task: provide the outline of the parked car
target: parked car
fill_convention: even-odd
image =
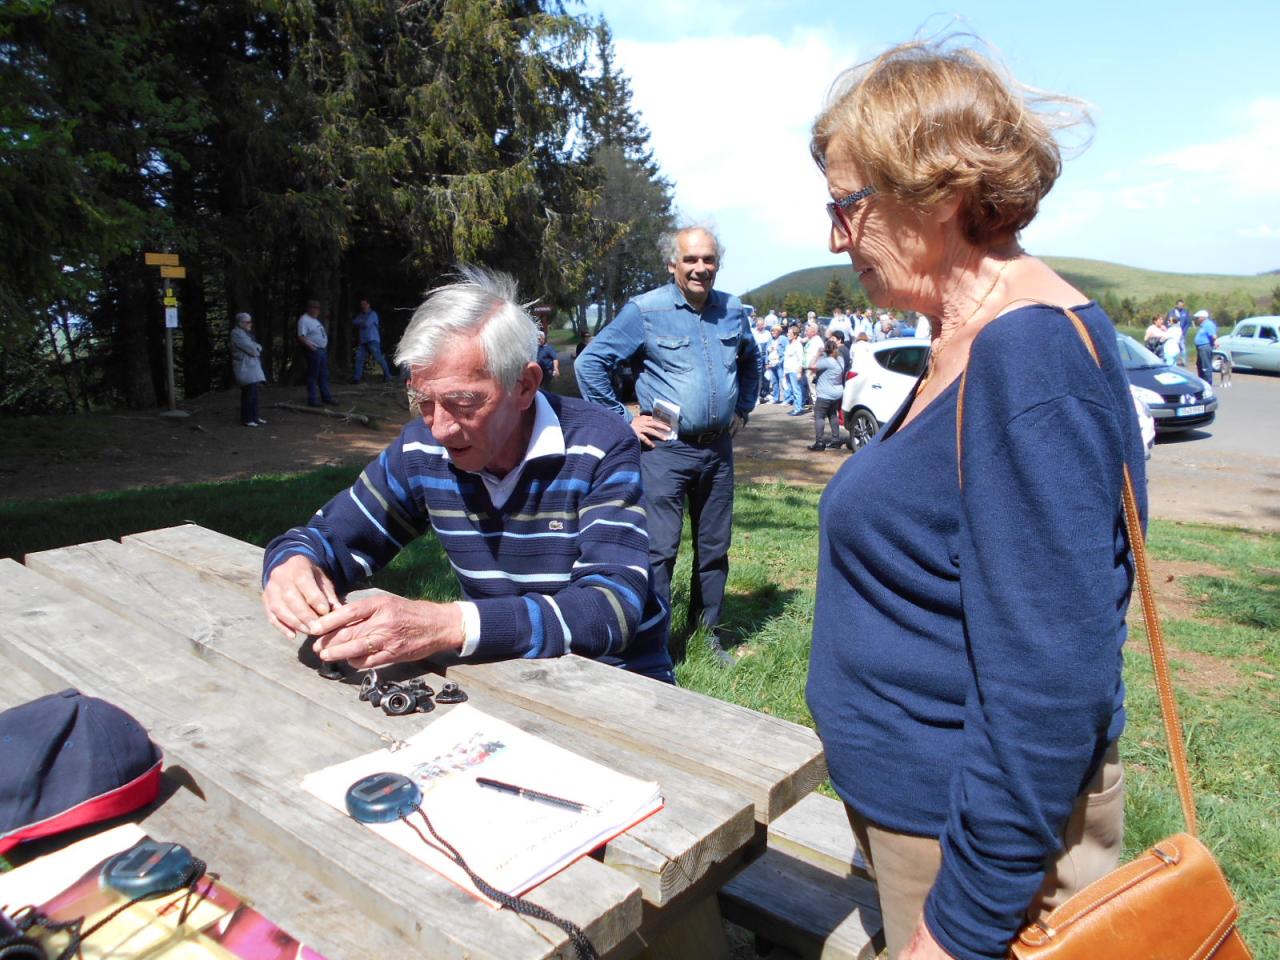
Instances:
[[[849,433],[848,444],[851,451],[855,452],[868,443],[880,428],[902,405],[926,365],[930,346],[930,340],[898,338],[869,344],[852,350],[850,370],[847,374],[841,406],[841,422]]]
[[[1155,426],[1154,419],[1149,408],[1142,398],[1139,392],[1140,388],[1131,385],[1131,394],[1134,400],[1135,410],[1139,423],[1140,433],[1144,447],[1146,460],[1151,458],[1155,437]]]
[[[1134,338],[1117,332],[1117,343],[1121,359],[1135,396],[1146,404],[1153,418],[1157,435],[1179,432],[1209,425],[1214,421],[1218,402],[1211,385],[1192,374],[1177,367],[1168,365]]]
[[[930,340],[902,338],[876,342],[853,352],[841,406],[841,422],[848,432],[848,446],[853,453],[867,444],[886,421],[900,408],[927,363]],[[1195,376],[1166,364],[1131,337],[1118,333],[1117,342],[1129,380],[1148,458],[1154,435],[1207,425],[1215,418],[1217,401],[1210,386]]]
[[[1229,356],[1234,369],[1267,371],[1280,374],[1280,316],[1260,316],[1240,320],[1229,335],[1219,337],[1214,353],[1214,370],[1221,370],[1224,356]]]

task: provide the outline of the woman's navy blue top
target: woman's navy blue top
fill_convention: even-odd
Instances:
[[[1060,849],[1060,835],[1076,797],[1123,726],[1122,648],[1132,573],[1122,513],[1122,465],[1127,459],[1145,518],[1144,450],[1112,323],[1094,303],[1075,309],[1089,329],[1103,364],[1099,369],[1062,310],[1036,305],[1015,309],[989,323],[972,342],[964,391],[962,489],[957,472],[956,417],[959,379],[899,430],[910,399],[873,441],[845,463],[821,497],[819,574],[807,695],[838,794],[864,817],[895,831],[940,838],[942,869],[926,902],[925,921],[942,947],[958,958],[1001,958],[1042,882],[1046,858]]]

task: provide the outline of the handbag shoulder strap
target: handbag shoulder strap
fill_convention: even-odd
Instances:
[[[1150,579],[1145,542],[1132,478],[1127,462],[1123,469],[1123,504],[1126,530],[1136,569],[1136,581],[1141,599],[1148,644],[1170,758],[1181,807],[1188,833],[1194,837],[1197,833],[1197,819],[1186,756],[1185,741],[1174,695],[1167,654]],[[961,487],[963,487],[962,450],[962,428],[967,364],[961,380],[957,402],[956,429],[957,471]],[[1064,308],[1065,312],[1095,363],[1102,365],[1092,338],[1085,324],[1074,311]]]

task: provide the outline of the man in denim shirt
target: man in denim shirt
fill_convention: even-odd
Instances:
[[[721,646],[717,631],[727,579],[733,500],[733,434],[745,423],[756,402],[759,384],[758,348],[739,298],[712,290],[722,254],[718,239],[708,229],[694,226],[682,229],[664,239],[664,252],[673,283],[632,298],[579,357],[574,368],[582,396],[626,416],[642,445],[641,472],[647,510],[651,575],[657,595],[670,607],[670,584],[679,546],[685,498],[689,501],[695,552],[688,623],[709,628],[708,642],[722,665],[734,662]],[[636,385],[639,413],[631,417],[615,393],[609,375],[616,366],[631,363],[641,366]],[[679,407],[678,433],[672,435],[665,424],[653,416],[657,400]],[[683,659],[684,642],[673,635],[670,648],[674,660]]]
[[[379,316],[372,308],[368,299],[361,299],[360,304],[360,311],[351,321],[358,332],[358,343],[352,382],[356,384],[361,382],[365,366],[366,356],[371,356],[382,369],[385,383],[392,380],[392,374],[388,363],[381,350],[380,341]]]

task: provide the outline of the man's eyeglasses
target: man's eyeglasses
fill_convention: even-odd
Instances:
[[[826,209],[834,227],[846,237],[852,236],[852,230],[849,220],[859,204],[876,192],[874,185],[869,185],[857,191],[835,200],[826,204]]]

